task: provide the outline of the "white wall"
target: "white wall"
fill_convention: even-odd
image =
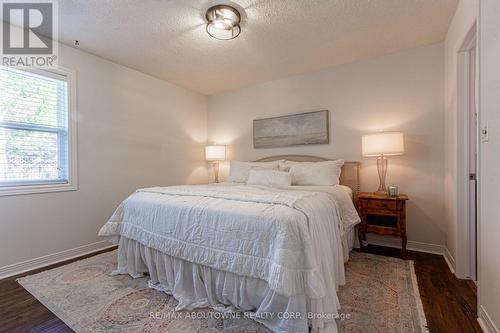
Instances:
[[[409,195],[408,212],[408,240],[433,244],[444,245],[445,241],[443,177],[444,173],[444,114],[443,95],[444,61],[443,44],[437,44],[387,56],[340,66],[327,70],[275,81],[231,92],[210,96],[208,100],[208,128],[209,138],[212,142],[229,144],[230,158],[241,160],[254,160],[260,157],[282,154],[305,154],[362,161],[361,190],[372,191],[377,189],[378,181],[375,158],[361,158],[361,135],[379,130],[399,130],[405,133],[407,154],[389,159],[388,182],[400,185],[400,191]],[[252,120],[267,117],[328,108],[331,113],[331,143],[327,145],[303,146],[275,149],[254,149],[252,142]]]
[[[478,11],[478,0],[461,0],[458,5],[454,16],[446,37],[445,44],[445,154],[445,203],[446,207],[445,212],[446,229],[447,239],[446,246],[451,264],[454,265],[456,256],[457,242],[457,136],[457,54],[463,43],[468,33],[473,26],[476,20]]]
[[[500,221],[498,208],[500,199],[500,63],[500,2],[496,0],[481,0],[480,23],[480,121],[482,125],[489,123],[489,142],[481,143],[480,178],[480,198],[481,202],[480,213],[480,246],[479,250],[480,258],[479,285],[479,314],[481,323],[488,328],[485,332],[500,332],[500,257],[499,253]]]
[[[60,51],[60,65],[77,71],[78,145],[78,165],[79,191],[0,197],[0,267],[7,265],[100,241],[96,233],[120,202],[136,188],[157,185],[201,182],[206,180],[206,170],[204,160],[204,146],[206,138],[206,97],[83,52],[63,46]]]

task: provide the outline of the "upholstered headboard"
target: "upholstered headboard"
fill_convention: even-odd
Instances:
[[[358,197],[360,190],[359,178],[359,174],[360,162],[346,161],[343,166],[340,178],[340,184],[350,187],[352,190],[353,196],[353,200],[356,208],[358,204]],[[320,157],[305,155],[281,155],[277,156],[273,156],[260,159],[255,162],[267,162],[279,160],[286,160],[300,162],[313,162],[326,161],[330,159]]]

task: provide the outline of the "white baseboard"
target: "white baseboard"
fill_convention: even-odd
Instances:
[[[442,255],[444,258],[452,274],[456,275],[455,264],[455,260],[450,251],[443,245],[434,244],[418,242],[414,241],[407,241],[407,249],[414,251]],[[397,238],[391,237],[387,237],[374,234],[368,234],[367,239],[368,243],[372,244],[377,245],[395,248],[401,248],[401,240]]]
[[[445,247],[442,245],[426,243],[414,241],[407,241],[407,250],[436,254],[440,255],[444,255]],[[395,248],[401,248],[401,239],[392,237],[388,237],[372,234],[367,234],[367,241],[371,244],[383,246]]]
[[[485,333],[500,333],[500,331],[496,326],[482,305],[480,305],[479,308],[479,315],[478,320],[479,324],[484,332]]]
[[[107,241],[102,241],[94,243],[86,245],[52,254],[5,266],[0,268],[0,279],[6,278],[12,276],[53,264],[88,254],[113,247],[114,246]]]
[[[451,272],[455,275],[455,260],[448,248],[446,248],[445,247],[444,258]]]

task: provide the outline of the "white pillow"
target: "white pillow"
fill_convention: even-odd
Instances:
[[[334,160],[336,161],[312,162],[301,162],[295,163],[293,162],[289,163],[289,171],[292,175],[292,185],[322,185],[329,186],[338,185],[340,180],[341,168],[344,164],[344,160]]]
[[[238,182],[243,183],[247,181],[248,176],[249,172],[252,167],[259,167],[271,169],[278,169],[278,161],[268,162],[248,162],[234,161],[230,161],[230,172],[227,181],[230,182]]]
[[[262,185],[274,187],[289,186],[292,184],[292,175],[288,172],[276,170],[268,169],[256,168],[252,168],[249,172],[248,179],[246,183],[248,185]]]

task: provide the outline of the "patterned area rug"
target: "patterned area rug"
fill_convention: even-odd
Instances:
[[[147,287],[147,277],[135,279],[123,275],[112,277],[108,275],[116,266],[116,251],[112,251],[37,274],[19,279],[19,283],[76,332],[81,333],[99,332],[134,333],[138,332],[201,333],[270,333],[263,325],[249,319],[239,318],[227,318],[209,309],[175,312],[176,301],[170,296]],[[392,258],[353,252],[346,267],[347,285],[340,288],[339,296],[345,318],[340,321],[340,332],[357,333],[388,332],[397,333],[423,333],[427,331],[412,262]]]
[[[341,321],[342,332],[351,333],[428,333],[426,320],[421,301],[416,276],[414,270],[413,261],[406,261],[399,259],[356,252],[352,252],[350,260],[346,265],[346,286],[341,287],[339,297],[343,313],[349,314],[349,319]]]

